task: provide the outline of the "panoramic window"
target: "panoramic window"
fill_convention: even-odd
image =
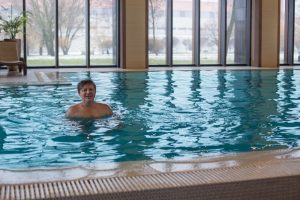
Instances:
[[[281,9],[280,28],[280,64],[287,65],[299,65],[300,63],[300,0],[288,1],[290,0],[281,0],[281,4],[280,9]]]
[[[247,10],[247,0],[227,0],[227,42],[226,40],[227,46],[227,64],[245,64],[247,63],[246,59],[247,51],[247,16],[246,18]]]
[[[8,0],[0,0],[0,15],[2,19],[7,20],[13,19],[15,17],[19,15],[22,11],[22,1]],[[5,39],[9,39],[12,37],[8,34],[7,34],[2,30],[0,33],[0,38],[1,40]],[[21,39],[22,37],[22,33],[18,33],[16,36],[16,38]]]
[[[219,23],[220,13],[219,15],[220,0],[201,0],[200,9],[200,31],[201,29],[200,35],[201,39],[200,40],[200,64],[219,64],[219,58],[218,54],[219,50],[219,40],[220,28]]]
[[[245,65],[250,64],[250,39],[251,35],[250,30],[250,12],[251,4],[246,0],[229,0],[225,1],[217,0],[201,0],[197,1],[193,0],[148,0],[149,6],[149,64],[159,66],[167,65],[169,66],[176,65]],[[160,58],[166,58],[163,62]],[[164,38],[161,43],[160,38]]]
[[[287,36],[286,33],[285,29],[286,23],[286,2],[285,0],[281,0],[280,11],[280,64],[283,64],[287,63],[287,59],[285,55],[285,51],[286,37]]]
[[[59,39],[58,37],[59,45],[59,65],[69,66],[84,65],[86,64],[86,54],[87,56],[86,47],[86,30],[85,32],[86,27],[85,18],[86,13],[85,0],[64,0],[62,1],[58,1],[58,23]]]
[[[26,36],[27,48],[27,64],[30,66],[55,66],[55,51],[56,53],[55,44],[55,0],[38,0],[40,1],[32,0],[28,0],[27,3],[27,9],[31,14],[30,19],[30,23],[27,24],[27,32]]]
[[[118,5],[118,0],[66,0],[62,1],[50,0],[26,0],[26,9],[29,13],[30,18],[26,26],[26,53],[27,63],[29,67],[56,67],[61,67],[78,66],[82,67],[89,66],[116,66],[118,53],[118,15],[117,11]],[[0,0],[0,5],[1,17],[4,19],[20,14],[23,10],[23,1],[10,0],[12,1]],[[9,37],[2,32],[0,35],[1,40]],[[23,33],[18,33],[17,38],[23,39]]]
[[[173,0],[173,38],[172,42],[173,46],[173,64],[192,64],[193,62],[192,58],[193,48],[193,0]]]
[[[152,65],[163,65],[167,64],[166,61],[167,57],[166,56],[167,42],[166,38],[167,32],[167,0],[149,0],[148,5],[149,9],[148,16],[149,21],[148,22],[149,31],[148,29],[149,35],[148,40],[149,47],[148,51],[149,55],[149,64]]]
[[[299,64],[300,62],[300,0],[295,0],[295,20],[294,24],[295,28],[294,33],[294,62],[295,64]]]
[[[11,19],[13,19],[21,14],[22,10],[22,1],[8,0],[0,0],[0,15],[3,20],[7,20],[8,21]],[[5,31],[1,30],[0,35],[0,40],[8,39],[12,39],[12,35],[8,33],[5,33]],[[17,39],[21,39],[23,38],[23,34],[22,32],[18,32],[15,37]],[[23,45],[20,41],[21,49],[23,49]],[[23,51],[21,51],[22,57],[23,55]]]
[[[117,16],[116,9],[117,0],[91,0],[90,3],[90,49],[91,65],[112,65],[116,64],[117,48]]]

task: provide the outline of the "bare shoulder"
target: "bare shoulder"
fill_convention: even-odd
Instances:
[[[75,104],[75,105],[70,106],[67,111],[65,115],[67,116],[65,117],[70,117],[75,116],[79,109],[79,104]]]
[[[108,115],[112,115],[113,113],[111,107],[109,105],[102,103],[97,103],[97,105],[99,108],[100,109],[106,114]]]

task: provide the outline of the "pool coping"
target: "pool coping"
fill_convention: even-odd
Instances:
[[[196,187],[200,189],[204,187],[212,186],[216,187],[221,184],[227,187],[232,184],[242,184],[250,183],[256,185],[265,181],[270,182],[274,185],[284,180],[284,182],[293,180],[292,184],[300,185],[300,149],[285,149],[283,150],[263,151],[234,154],[224,156],[200,157],[188,160],[147,161],[129,162],[107,165],[92,165],[53,169],[13,170],[0,170],[0,199],[39,199],[50,198],[63,199],[69,197],[83,197],[107,195],[119,195],[144,191],[166,190],[178,188]],[[292,192],[300,196],[300,192]]]

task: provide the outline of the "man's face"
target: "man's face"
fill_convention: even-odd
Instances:
[[[80,98],[81,97],[83,102],[86,103],[90,103],[94,101],[95,96],[96,92],[95,87],[91,84],[86,84],[80,89],[79,94]]]

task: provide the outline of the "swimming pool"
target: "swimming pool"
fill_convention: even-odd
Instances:
[[[64,76],[71,81],[73,85],[57,86],[0,86],[0,147],[1,169],[12,169],[85,165],[92,163],[107,163],[138,160],[186,159],[201,156],[296,147],[300,147],[300,70],[236,70],[178,71],[137,72],[73,73],[65,73]],[[69,120],[64,117],[65,110],[72,104],[80,101],[76,89],[77,82],[85,78],[92,78],[97,84],[97,100],[110,104],[116,114],[111,118],[95,120]]]

